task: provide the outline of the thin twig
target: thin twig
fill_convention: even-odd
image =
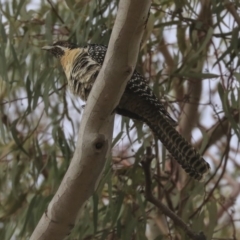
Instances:
[[[206,240],[206,238],[203,232],[201,232],[197,234],[192,231],[190,227],[188,227],[186,223],[173,212],[168,208],[160,201],[155,198],[152,193],[151,188],[152,181],[151,180],[151,173],[150,168],[152,160],[154,157],[152,153],[151,147],[147,147],[145,159],[141,162],[145,175],[145,194],[146,200],[150,202],[160,209],[162,213],[166,215],[168,217],[179,227],[192,239],[195,240]]]
[[[57,17],[61,22],[62,24],[66,24],[65,23],[61,17],[58,13],[58,12],[51,1],[52,0],[47,0],[47,1],[50,5],[53,11]],[[66,29],[69,34],[70,32],[70,31],[66,25],[65,28]]]
[[[221,181],[226,170],[226,166],[228,161],[229,149],[229,143],[231,139],[231,132],[229,131],[227,143],[225,150],[222,156],[221,163],[223,162],[223,158],[225,161],[224,162],[223,169],[216,182],[214,186],[209,193],[206,198],[202,203],[190,217],[189,217],[190,219],[194,217],[202,208],[209,200],[212,196],[214,191],[216,190],[218,186],[220,181]],[[219,167],[220,169],[220,164]],[[224,158],[225,155],[225,159]]]
[[[240,18],[238,13],[237,12],[233,2],[228,1],[230,0],[225,0],[225,6],[226,8],[231,14],[237,23],[240,28]]]

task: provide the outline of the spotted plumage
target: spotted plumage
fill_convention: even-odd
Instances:
[[[174,129],[175,122],[167,112],[164,106],[154,94],[141,74],[135,71],[127,84],[125,91],[116,110],[117,113],[128,117],[143,121],[143,122],[147,123],[154,133],[167,149],[170,153],[190,176],[200,181],[209,170],[209,165],[195,149]],[[78,95],[85,101],[86,101],[103,63],[107,49],[107,47],[102,45],[92,44],[82,47],[64,41],[60,41],[50,46],[42,48],[52,53],[55,57],[59,58],[67,78],[69,87],[74,94]]]

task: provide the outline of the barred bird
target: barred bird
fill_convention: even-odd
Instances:
[[[142,75],[135,70],[127,85],[119,104],[116,109],[116,112],[121,115],[145,122],[174,158],[190,176],[198,180],[202,180],[209,170],[209,165],[195,149],[174,129],[175,122],[168,113],[164,106],[154,94],[150,88]],[[65,41],[59,41],[50,46],[46,46],[42,48],[53,54],[53,56],[59,59],[66,75],[69,87],[72,92],[77,95],[83,100],[86,101],[94,83],[102,66],[105,56],[107,50],[106,46],[94,44],[90,44],[84,47],[80,47],[72,43]]]

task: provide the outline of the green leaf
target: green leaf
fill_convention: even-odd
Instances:
[[[52,39],[52,13],[49,11],[46,15],[45,21],[46,27],[46,38],[47,42],[51,43],[53,42]]]
[[[97,231],[98,223],[98,206],[99,198],[97,194],[95,193],[94,193],[92,198],[93,202],[93,217],[94,233],[98,232]]]
[[[178,24],[177,29],[177,38],[179,49],[182,55],[184,56],[187,49],[186,41],[186,37],[185,35],[186,31],[186,27],[180,24]]]
[[[53,69],[46,69],[45,73],[42,74],[47,77],[44,78],[49,80],[47,82],[45,79],[44,84],[43,94],[42,98],[43,96],[44,105],[44,109],[47,115],[48,115],[49,111],[49,104],[51,100],[50,101],[49,94],[52,84],[51,79],[53,82],[54,76],[54,74]]]
[[[206,235],[207,239],[212,239],[214,232],[215,228],[218,226],[217,211],[217,205],[216,201],[209,201],[207,204],[207,208],[209,216],[209,223],[207,229],[208,227],[207,231],[204,231],[205,235]]]
[[[188,59],[187,61],[190,62],[194,61],[195,59],[199,58],[200,53],[204,50],[205,50],[211,39],[213,34],[213,28],[211,27],[209,27],[208,31],[205,37],[204,36],[204,40],[201,44],[196,50]]]
[[[28,156],[29,155],[27,151],[24,148],[22,144],[23,142],[22,136],[18,136],[20,135],[16,127],[17,123],[18,123],[19,119],[17,119],[12,122],[10,130],[13,138],[16,144],[20,150]]]
[[[23,7],[24,3],[26,3],[26,1],[24,0],[20,0],[20,3],[19,1],[17,8],[16,6],[16,10],[17,10],[15,14],[15,18],[17,19],[22,7]]]
[[[112,217],[112,226],[114,226],[114,225],[119,217],[120,217],[121,210],[123,203],[125,195],[123,192],[118,192],[118,195],[116,201],[112,201],[112,215],[111,213]]]
[[[25,231],[26,231],[27,225],[29,222],[33,221],[33,216],[34,208],[38,197],[37,195],[33,197],[32,198],[28,206],[27,212],[26,215],[24,219],[24,221],[22,229],[20,233],[20,235],[24,235]]]
[[[122,131],[118,133],[118,134],[114,139],[112,143],[112,147],[114,147],[122,137],[124,132]]]
[[[202,131],[200,128],[200,130],[202,134],[202,139],[201,148],[199,149],[199,153],[201,153],[202,154],[209,142],[209,138],[206,132],[207,131]]]
[[[219,95],[221,99],[223,108],[225,113],[228,118],[229,116],[229,109],[228,96],[227,98],[228,92],[224,90],[221,84],[218,84],[218,89]]]
[[[68,8],[74,12],[75,10],[74,5],[75,7],[75,0],[65,0],[66,4],[67,4]]]

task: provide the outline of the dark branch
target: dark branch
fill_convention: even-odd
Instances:
[[[152,153],[151,147],[147,147],[146,152],[145,158],[141,162],[145,175],[145,194],[146,200],[150,202],[160,209],[160,211],[168,217],[179,227],[192,239],[195,240],[206,240],[206,238],[203,232],[201,232],[198,234],[194,233],[188,225],[180,218],[160,201],[153,196],[151,189],[151,183],[152,185],[151,177],[151,173],[150,169],[151,163],[154,157]]]

